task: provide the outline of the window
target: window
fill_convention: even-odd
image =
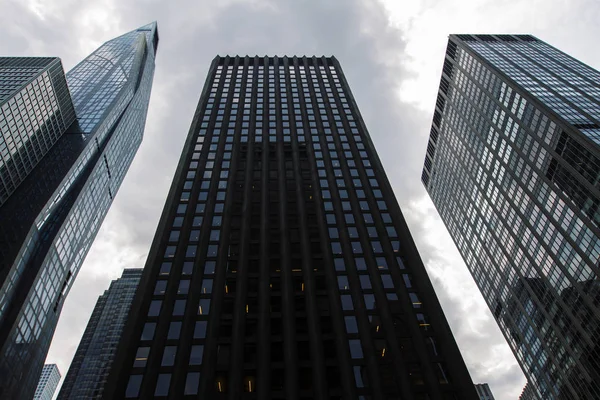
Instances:
[[[189,365],[199,365],[202,363],[203,357],[203,352],[204,346],[202,345],[192,345],[190,355]]]
[[[186,253],[186,257],[188,258],[192,258],[196,256],[197,246],[195,245],[189,245],[187,248]]]
[[[171,374],[159,374],[158,377],[157,381],[154,395],[157,396],[167,396],[168,394],[170,384]]]
[[[362,289],[371,289],[372,287],[370,279],[368,275],[360,275],[359,278]]]
[[[187,261],[189,262],[184,262],[182,269],[182,275],[190,275],[193,273],[193,269],[194,265],[193,262],[191,262]]]
[[[382,274],[381,277],[383,285],[383,287],[387,289],[392,288],[394,288],[393,282],[390,274]]]
[[[200,374],[199,372],[189,372],[187,375],[184,390],[184,395],[194,395],[198,393],[198,388],[199,384]]]
[[[175,339],[173,340],[179,339],[182,323],[181,321],[175,321],[170,323],[167,339]]]
[[[173,315],[176,316],[181,316],[184,314],[185,308],[186,300],[176,300],[175,303],[173,311]]]
[[[387,270],[388,268],[387,262],[385,258],[383,257],[377,257],[376,260],[378,269],[383,270]]]
[[[176,250],[176,246],[167,246],[164,257],[167,258],[173,258],[175,254]]]
[[[411,278],[409,274],[403,274],[403,279],[405,283],[406,288],[411,288],[412,286]]]
[[[367,268],[367,266],[364,258],[356,258],[355,261],[357,270],[366,270]]]
[[[364,384],[361,369],[363,367],[359,366],[355,366],[353,367],[354,375],[355,379],[357,388],[361,388],[364,387]]]
[[[133,398],[138,397],[141,385],[143,375],[131,375],[128,382],[125,395],[126,398]]]
[[[152,340],[154,336],[156,325],[156,323],[145,323],[142,334],[140,340]]]
[[[421,302],[417,294],[412,292],[408,294],[410,295],[409,296],[413,306],[413,308],[421,308],[422,303]]]
[[[217,255],[218,246],[216,245],[209,245],[208,248],[207,253],[207,257],[216,257]]]
[[[341,244],[338,242],[332,242],[331,245],[332,250],[333,254],[341,254],[342,252]]]
[[[338,288],[341,290],[348,290],[349,288],[349,286],[348,277],[344,275],[341,275],[337,277],[338,284]]]
[[[156,283],[156,285],[154,291],[154,295],[164,295],[166,290],[167,282],[166,280],[158,280]]]
[[[159,315],[161,309],[162,301],[158,300],[153,300],[150,305],[148,313],[148,316],[153,317],[155,317]]]
[[[215,261],[207,261],[205,264],[204,273],[207,274],[213,274],[215,273],[216,263]]]
[[[188,294],[190,285],[190,280],[185,279],[180,281],[177,294],[184,294],[182,295]]]
[[[204,279],[202,282],[201,293],[204,294],[208,294],[212,292],[213,282],[213,280],[211,279]]]
[[[133,365],[134,368],[141,367],[145,367],[147,362],[147,360],[149,355],[150,347],[139,347],[137,350]]]
[[[353,305],[351,295],[342,295],[340,296],[342,304],[342,309],[345,310],[353,310]]]
[[[354,333],[358,333],[357,321],[355,316],[345,316],[344,319],[347,333],[350,334]]]
[[[166,262],[162,263],[159,274],[163,276],[165,275],[169,275],[172,264],[171,262]]]
[[[173,366],[174,364],[176,354],[177,350],[177,346],[165,346],[162,359],[161,365],[164,366]]]
[[[198,310],[198,315],[208,315],[210,308],[210,299],[200,299]]]
[[[372,244],[373,252],[376,253],[382,253],[383,251],[381,244],[379,241],[373,241]]]
[[[371,310],[375,309],[375,296],[372,294],[364,294],[363,296],[367,310]]]
[[[204,339],[206,336],[207,325],[207,321],[196,321],[194,332],[194,336],[193,334],[194,339]]]
[[[180,232],[179,230],[175,230],[170,232],[169,241],[171,242],[175,242],[179,240]]]
[[[363,358],[363,354],[360,342],[360,340],[356,339],[350,339],[349,342],[351,357],[352,359],[356,359]]]

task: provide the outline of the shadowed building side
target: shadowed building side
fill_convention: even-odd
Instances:
[[[231,399],[248,398],[295,399],[369,398],[438,399],[478,399],[471,380],[338,61],[332,57],[217,57],[213,62],[193,120],[119,348],[104,397],[110,399],[151,397]]]

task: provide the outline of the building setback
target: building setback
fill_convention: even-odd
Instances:
[[[532,396],[544,399],[583,399],[600,398],[599,342],[600,338],[600,291],[599,281],[600,231],[599,192],[600,160],[600,73],[530,35],[451,35],[447,47],[422,179],[442,218],[527,378]]]
[[[25,399],[33,396],[64,300],[142,140],[154,69],[154,61],[158,40],[156,23],[151,23],[105,43],[65,75],[57,58],[0,59],[0,275],[0,398]]]
[[[142,269],[125,269],[119,279],[112,281],[109,288],[99,297],[81,340],[57,398],[58,400],[97,399],[102,398],[104,387],[110,371],[118,343],[131,306],[132,301],[142,273]]]
[[[220,398],[325,399],[337,398],[478,399],[473,385],[338,61],[332,57],[216,57],[212,64],[176,172],[108,384],[104,399],[163,397],[176,398]]]
[[[60,372],[56,364],[44,364],[41,375],[34,395],[32,400],[52,400],[55,391],[60,380],[61,376]]]
[[[527,383],[524,387],[522,392],[519,398],[519,400],[534,400],[538,397],[535,395],[534,391],[529,383]]]
[[[479,396],[480,400],[495,400],[495,399],[488,384],[486,383],[482,383],[484,384],[475,384],[475,388]]]

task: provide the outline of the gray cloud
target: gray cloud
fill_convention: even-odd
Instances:
[[[437,67],[416,71],[409,66],[421,53],[408,50],[411,43],[420,43],[419,19],[407,24],[391,25],[386,9],[378,2],[354,0],[318,1],[199,1],[163,2],[154,0],[98,0],[91,2],[64,0],[43,4],[39,0],[15,1],[4,1],[0,22],[0,33],[3,38],[2,52],[7,55],[58,55],[68,69],[104,41],[156,19],[159,24],[160,41],[152,96],[144,141],[107,218],[66,302],[48,360],[58,363],[65,374],[96,300],[123,268],[143,266],[211,60],[216,55],[335,55],[340,61],[428,270],[441,303],[475,382],[489,382],[498,400],[516,399],[524,383],[524,378],[480,294],[420,183],[420,174],[435,98],[432,92],[430,108],[400,101],[401,86],[409,80],[438,82],[446,34],[457,29],[455,25],[434,26],[437,53],[425,61]],[[569,11],[565,16],[574,28],[551,31],[552,23],[560,13],[555,11],[535,26],[533,33],[569,52],[565,37],[573,40],[590,32],[585,26],[576,26],[575,11]],[[600,8],[592,1],[578,1],[578,6],[588,6],[583,22],[591,26],[597,18]],[[482,8],[474,11],[479,19],[499,12],[493,1],[484,1]],[[530,30],[525,17],[506,28],[526,32]],[[433,9],[423,9],[421,18],[442,24],[445,16],[430,17]],[[506,15],[518,15],[521,6],[531,10],[528,1],[518,1],[518,7],[508,10]],[[574,56],[581,56],[586,46],[580,43],[573,43]],[[588,63],[600,62],[600,56],[588,55]]]

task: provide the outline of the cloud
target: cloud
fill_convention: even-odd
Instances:
[[[490,313],[420,182],[421,170],[448,33],[496,31],[532,33],[596,67],[600,66],[600,53],[589,51],[592,39],[600,36],[600,6],[592,0],[564,0],[499,2],[491,0],[425,0],[408,2],[355,0],[319,1],[234,0],[218,1],[96,0],[92,2],[57,0],[51,2],[7,0],[3,3],[0,24],[4,54],[20,56],[60,55],[66,71],[105,41],[154,20],[158,20],[160,37],[153,90],[144,140],[65,304],[47,361],[57,362],[65,374],[97,298],[124,267],[143,267],[211,60],[216,55],[335,55],[341,64],[415,240],[474,381],[488,381],[498,400],[516,399],[524,383],[524,378]]]

